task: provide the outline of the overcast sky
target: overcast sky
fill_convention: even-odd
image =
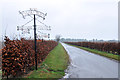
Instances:
[[[86,39],[90,40],[91,39],[102,39],[107,40],[118,39],[118,1],[120,0],[1,0],[0,6],[1,8],[0,15],[2,18],[0,19],[1,25],[2,34],[4,35],[6,29],[6,36],[7,34],[10,38],[11,37],[15,34],[19,34],[17,31],[17,27],[15,26],[22,25],[31,19],[32,18],[27,17],[27,19],[23,19],[21,15],[20,15],[18,11],[30,10],[28,9],[30,8],[38,8],[36,9],[44,13],[47,13],[46,19],[43,21],[43,20],[39,18],[39,20],[47,25],[50,25],[52,28],[52,30],[46,32],[50,32],[51,36],[51,38],[55,38],[55,35],[59,34],[64,38]],[[33,22],[29,24],[29,25],[33,25]],[[37,23],[38,26],[41,23]],[[31,33],[32,37],[33,36],[32,34],[34,33]],[[45,32],[47,31],[43,31],[41,32]]]

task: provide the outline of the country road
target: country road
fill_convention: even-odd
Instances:
[[[113,60],[111,60],[107,58],[91,53],[75,47],[67,45],[67,44],[62,43],[63,46],[67,52],[70,58],[70,66],[69,64],[67,71],[66,69],[67,75],[63,78],[118,78],[118,62]]]

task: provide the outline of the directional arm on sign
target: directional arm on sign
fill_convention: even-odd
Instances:
[[[21,13],[24,19],[25,19],[26,16],[35,15],[39,16],[39,17],[43,18],[44,21],[46,14],[47,16],[47,13],[43,14],[45,13],[39,11],[36,9],[31,9],[30,7],[30,10],[23,11],[19,11],[20,15]]]
[[[45,33],[38,31],[39,32],[37,36],[37,38],[42,38],[43,37],[50,38],[50,34]]]

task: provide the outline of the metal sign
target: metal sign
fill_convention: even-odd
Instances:
[[[35,50],[35,67],[37,71],[37,59],[36,46],[37,48],[36,44],[37,40],[36,39],[37,35],[36,32],[36,28],[37,24],[36,26],[36,20],[40,22],[40,23],[44,25],[42,26],[38,26],[37,30],[52,30],[50,29],[51,27],[46,25],[38,20],[36,17],[37,16],[43,18],[44,21],[45,19],[45,15],[46,17],[47,13],[43,14],[45,13],[41,12],[34,8],[32,9],[31,7],[30,10],[23,11],[19,11],[19,13],[23,16],[24,20],[26,16],[29,16],[33,19],[21,26],[17,26],[17,30],[19,30],[24,31],[21,33],[25,34],[23,33],[30,33],[31,28],[33,31],[34,29],[34,36]],[[34,20],[34,25],[32,26],[24,26],[26,25],[32,21]],[[34,27],[33,28],[33,26],[34,26]]]

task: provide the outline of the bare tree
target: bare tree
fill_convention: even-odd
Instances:
[[[61,41],[60,40],[61,35],[56,35],[56,37],[55,37],[57,42]]]

